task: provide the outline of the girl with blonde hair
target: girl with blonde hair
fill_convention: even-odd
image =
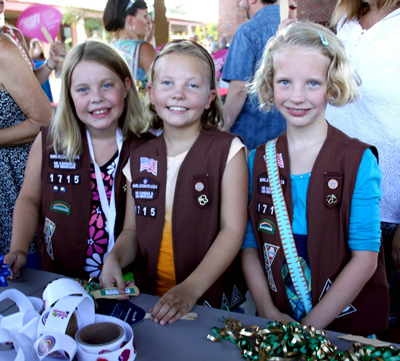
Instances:
[[[378,166],[376,149],[349,137],[325,121],[325,112],[328,103],[340,106],[355,101],[358,95],[357,78],[341,43],[332,32],[320,25],[310,23],[296,22],[278,33],[268,43],[253,85],[253,91],[257,93],[264,109],[269,110],[275,105],[287,121],[287,131],[274,140],[258,147],[249,155],[250,185],[249,224],[242,250],[242,267],[249,288],[260,316],[281,321],[296,321],[319,328],[354,334],[368,335],[386,329],[388,320],[388,292],[381,249],[379,208],[381,171]]]
[[[69,52],[63,68],[61,96],[55,117],[49,129],[44,127],[33,144],[28,161],[25,180],[14,211],[12,239],[10,253],[4,258],[16,276],[25,263],[30,242],[36,230],[44,270],[84,279],[101,275],[102,264],[114,245],[114,240],[121,230],[125,207],[125,179],[122,174],[122,169],[128,159],[130,152],[147,139],[140,135],[146,128],[142,118],[142,109],[128,65],[115,49],[99,41],[88,41],[75,47]]]
[[[118,282],[118,287],[123,293],[124,287],[121,270],[132,262],[135,270],[135,282],[142,291],[160,296],[160,300],[150,310],[152,319],[162,325],[176,321],[184,314],[190,311],[196,303],[206,306],[234,309],[244,301],[244,283],[237,255],[243,238],[246,224],[247,189],[248,185],[244,145],[235,135],[221,131],[223,108],[216,89],[214,62],[208,52],[201,46],[191,41],[183,41],[168,44],[159,52],[152,66],[148,90],[149,100],[150,122],[155,129],[163,129],[162,135],[138,148],[131,156],[127,177],[127,188],[132,196],[127,199],[126,217],[123,231],[104,266],[102,282],[106,287]]]

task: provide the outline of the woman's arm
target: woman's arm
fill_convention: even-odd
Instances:
[[[144,42],[141,45],[140,49],[139,58],[139,68],[144,69],[148,75],[151,65],[154,59],[156,54],[155,50],[151,44]]]
[[[28,159],[23,186],[16,202],[13,215],[12,239],[11,240],[10,252],[5,257],[5,261],[10,267],[15,275],[18,275],[21,267],[25,265],[30,244],[36,231],[38,224],[41,205],[42,193],[41,179],[42,157],[42,138],[40,133],[37,137],[31,149]]]
[[[26,120],[16,125],[0,130],[0,146],[15,146],[25,144],[34,140],[40,131],[40,127],[49,124],[52,116],[52,109],[49,101],[39,84],[35,76],[22,56],[18,48],[12,41],[1,36],[0,41],[0,88],[8,92],[18,105],[27,118]]]
[[[222,274],[229,266],[237,255],[242,243],[247,221],[248,177],[245,155],[243,151],[239,151],[227,165],[223,176],[221,190],[221,204],[220,217],[221,223],[220,230],[215,240],[202,261],[197,267],[182,283],[177,285],[167,292],[151,310],[152,317],[155,322],[162,324],[175,322],[183,315],[191,310],[197,301]]]
[[[34,70],[34,74],[41,85],[46,82],[52,71],[50,68],[55,69],[59,61],[61,61],[66,55],[65,45],[58,41],[51,44],[50,51],[50,56],[47,62],[49,66],[48,67],[45,63],[38,68]],[[24,36],[18,28],[13,27],[13,30],[25,51],[27,55],[31,60],[27,45]]]
[[[349,262],[339,274],[328,291],[317,304],[303,320],[301,324],[311,325],[318,329],[324,329],[344,310],[351,304],[365,285],[373,275],[377,267],[378,253],[370,251],[353,251]]]
[[[38,68],[34,70],[34,72],[40,84],[44,84],[49,77],[51,75],[52,71],[56,69],[60,61],[64,59],[66,55],[65,45],[58,41],[51,44],[51,45],[49,58]]]
[[[258,249],[250,247],[241,250],[241,262],[244,276],[249,290],[256,306],[258,313],[262,317],[274,320],[293,322],[296,321],[288,315],[281,312],[279,310],[275,305],[272,299],[265,273],[259,259],[258,253]]]
[[[127,192],[126,208],[123,229],[112,250],[106,258],[102,271],[101,279],[103,287],[113,287],[116,282],[120,293],[124,295],[125,285],[123,280],[122,269],[132,263],[136,257],[138,246],[136,235],[135,202],[130,192]],[[131,182],[127,181],[127,189],[131,190]]]

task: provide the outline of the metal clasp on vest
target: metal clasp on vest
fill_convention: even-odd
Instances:
[[[203,206],[207,203],[209,202],[209,201],[206,195],[202,194],[204,195],[201,195],[198,199],[199,204]]]
[[[331,194],[327,196],[327,200],[328,204],[336,204],[338,200],[337,201],[337,197],[333,194]]]

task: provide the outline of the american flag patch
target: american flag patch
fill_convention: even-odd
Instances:
[[[150,159],[146,157],[141,157],[140,160],[140,172],[144,171],[145,170],[148,172],[152,173],[155,176],[157,176],[157,167],[158,161],[155,160],[151,158]]]
[[[284,165],[282,153],[278,153],[277,156],[277,163],[279,167],[280,168],[284,168]]]

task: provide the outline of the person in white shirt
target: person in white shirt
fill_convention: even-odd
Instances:
[[[337,4],[332,17],[332,25],[337,31],[337,36],[341,39],[362,82],[360,89],[361,97],[355,102],[339,108],[329,105],[326,114],[326,119],[333,125],[352,137],[356,137],[361,140],[377,147],[379,154],[379,163],[383,173],[382,182],[383,194],[380,209],[382,222],[381,226],[385,248],[386,266],[391,296],[390,328],[386,334],[378,337],[400,343],[400,231],[398,227],[400,220],[400,71],[399,63],[400,53],[400,0],[394,0],[340,0]]]

